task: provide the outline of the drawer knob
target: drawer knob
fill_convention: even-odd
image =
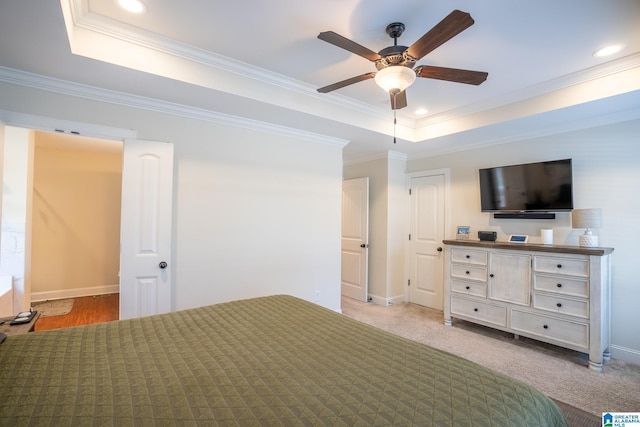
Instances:
[[[562,265],[561,264],[557,264],[557,268],[562,268]]]
[[[492,273],[488,275],[492,278],[494,277],[494,274]]]
[[[478,308],[474,308],[474,312],[478,312]]]
[[[470,288],[470,286],[466,286],[466,289],[469,290]]]
[[[470,257],[470,255],[466,255],[466,258],[469,259]]]
[[[466,274],[469,275],[470,273],[470,271],[466,271]]]
[[[563,287],[562,286],[561,282],[560,284],[559,282],[556,286],[559,288]]]
[[[544,330],[545,329],[548,329],[548,325],[544,324],[546,325],[543,325]]]
[[[560,303],[558,303],[556,304],[558,308],[561,308],[562,306],[562,304]]]

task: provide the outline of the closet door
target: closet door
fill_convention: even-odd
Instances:
[[[442,250],[445,228],[445,177],[441,174],[428,176],[419,176],[411,178],[410,187],[411,191],[410,200],[410,233],[408,249],[409,264],[408,287],[409,302],[440,310],[443,310],[443,254]]]

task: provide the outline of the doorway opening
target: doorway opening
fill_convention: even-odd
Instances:
[[[173,157],[174,151],[172,143],[137,139],[137,131],[130,129],[121,129],[4,111],[0,110],[0,135],[5,136],[4,127],[16,126],[32,135],[37,129],[47,132],[62,133],[106,140],[109,145],[116,140],[122,151],[121,171],[120,214],[120,233],[112,232],[114,240],[119,234],[119,262],[118,283],[120,299],[119,319],[164,313],[175,309],[174,304],[172,244],[173,229],[172,225],[173,191]],[[31,167],[27,174],[29,194],[25,198],[30,208],[24,208],[22,223],[22,268],[15,269],[23,276],[13,283],[13,309],[19,311],[28,310],[31,302],[30,246],[26,247],[25,242],[31,242],[30,234],[31,218],[33,164],[25,161],[24,169]],[[28,138],[30,154],[33,158],[33,140]],[[5,147],[0,138],[0,153]],[[0,259],[0,266],[8,265]]]
[[[28,307],[33,302],[119,293],[120,238],[123,142],[6,126],[5,131],[5,164],[11,161],[10,156],[27,152],[25,160],[17,162],[22,170],[4,170],[4,176],[14,174],[4,181],[2,226],[3,238],[3,262],[9,257],[23,257],[21,267],[19,259],[9,263],[4,262],[3,268],[18,280],[28,277],[29,286],[16,286]],[[26,196],[11,186],[23,186]],[[20,267],[25,277],[20,277]],[[13,310],[21,310],[20,305]]]
[[[32,300],[117,293],[119,289],[120,233],[123,142],[47,132],[34,131],[31,267],[31,290]]]

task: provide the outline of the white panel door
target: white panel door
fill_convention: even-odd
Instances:
[[[369,177],[344,180],[342,194],[342,206],[341,281],[342,295],[366,302],[368,298],[368,239]]]
[[[173,174],[173,145],[169,143],[133,140],[124,140],[122,183],[120,286],[120,318],[125,319],[169,312],[172,306],[171,271],[172,202]]]
[[[409,301],[421,305],[440,310],[443,308],[443,262],[442,241],[444,237],[444,219],[445,203],[444,194],[445,182],[444,175],[432,175],[434,176],[413,177],[410,184],[411,192],[410,234],[409,247]]]

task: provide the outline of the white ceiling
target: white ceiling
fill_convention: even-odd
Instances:
[[[114,0],[24,0],[0,2],[0,68],[0,80],[27,82],[24,72],[176,104],[201,116],[206,112],[235,116],[350,142],[343,151],[346,162],[373,156],[392,150],[412,156],[421,156],[640,117],[640,2],[636,0],[540,0],[535,2],[450,0],[327,0],[318,2],[245,0],[236,2],[213,0],[144,0],[146,13],[134,16],[122,10]],[[319,32],[332,30],[375,51],[394,44],[384,31],[387,24],[398,21],[407,27],[398,44],[410,45],[456,8],[470,13],[476,23],[417,63],[489,72],[487,81],[477,86],[420,78],[408,90],[408,107],[398,112],[398,144],[392,144],[393,119],[388,96],[371,79],[327,94],[316,93],[316,88],[375,70],[373,63],[316,38]],[[625,49],[610,58],[594,58],[592,52],[611,43],[624,43]],[[427,116],[414,113],[420,106],[429,110]]]

